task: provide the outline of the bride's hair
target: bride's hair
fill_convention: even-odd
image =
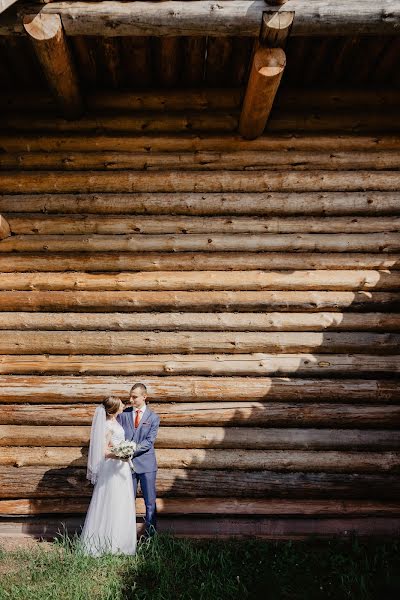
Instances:
[[[121,400],[119,397],[114,396],[110,396],[105,399],[102,404],[103,404],[105,411],[107,416],[111,416],[117,413],[118,410],[120,406]]]

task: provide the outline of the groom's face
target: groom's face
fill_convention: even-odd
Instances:
[[[138,389],[137,390],[133,390],[130,395],[130,399],[131,403],[134,407],[135,408],[141,408],[145,405],[146,401],[147,395]]]

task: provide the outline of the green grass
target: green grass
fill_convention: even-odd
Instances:
[[[380,598],[390,600],[400,598],[400,541],[345,540],[294,542],[274,542],[255,540],[243,541],[191,541],[160,535],[149,542],[140,543],[136,557],[106,556],[96,559],[82,555],[76,540],[62,539],[49,549],[38,547],[13,551],[0,551],[0,600],[7,600],[218,600],[239,599],[292,600],[343,599],[359,600]]]

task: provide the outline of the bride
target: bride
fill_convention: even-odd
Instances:
[[[108,397],[96,410],[92,422],[87,470],[87,477],[94,485],[94,489],[82,532],[81,539],[84,553],[97,556],[106,552],[127,554],[134,555],[136,548],[136,513],[131,470],[127,460],[121,460],[110,452],[111,447],[120,443],[125,439],[124,431],[121,425],[116,420],[117,415],[123,412],[123,403],[118,397]]]

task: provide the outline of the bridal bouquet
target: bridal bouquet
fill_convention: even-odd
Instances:
[[[132,471],[134,471],[134,468],[132,460],[132,456],[136,449],[136,443],[131,441],[125,441],[127,440],[121,442],[117,445],[110,448],[111,452],[120,459],[124,459],[128,458],[128,463]]]

